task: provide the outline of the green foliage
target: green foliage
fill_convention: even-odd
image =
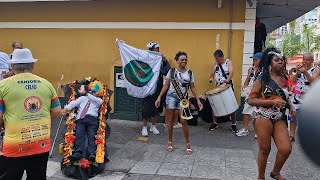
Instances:
[[[266,45],[264,49],[263,50],[263,51],[268,48],[276,47],[276,43],[274,39],[273,39],[268,36],[267,35]]]
[[[315,33],[316,26],[309,26],[305,24],[303,27],[301,39],[302,49],[304,52],[308,52],[312,53],[316,51],[320,50],[320,36]]]
[[[316,27],[314,26],[303,25],[301,36],[300,35],[296,35],[293,30],[294,29],[296,25],[294,21],[293,21],[289,23],[290,29],[293,29],[289,33],[283,36],[282,41],[278,47],[276,48],[280,48],[283,53],[286,57],[292,57],[297,55],[300,53],[304,52],[308,52],[312,53],[316,51],[320,50],[320,36],[315,33],[315,31]],[[275,47],[275,44],[269,43],[270,45]]]
[[[295,21],[291,21],[289,24],[290,31],[293,32],[296,27],[296,21],[294,20]]]
[[[302,46],[300,42],[300,37],[292,32],[290,33],[289,33],[284,36],[279,48],[280,48],[283,53],[286,57],[292,57],[298,55],[302,49]]]

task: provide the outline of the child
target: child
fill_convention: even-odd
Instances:
[[[76,125],[76,132],[75,134],[76,138],[74,147],[75,153],[71,156],[69,156],[69,160],[73,161],[80,160],[84,151],[85,143],[85,137],[88,136],[88,160],[94,162],[95,160],[95,150],[96,152],[95,136],[98,129],[99,124],[98,117],[99,109],[103,101],[101,98],[97,97],[99,93],[97,92],[103,89],[100,87],[96,88],[96,85],[94,90],[90,90],[87,93],[85,85],[82,85],[78,91],[82,96],[75,100],[69,103],[62,111],[63,115],[67,114],[71,110],[76,107],[78,108],[78,112],[75,123]]]

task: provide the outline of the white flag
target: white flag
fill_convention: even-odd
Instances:
[[[160,53],[151,51],[138,49],[128,45],[124,41],[118,40],[116,42],[118,46],[122,62],[125,85],[127,90],[127,93],[133,97],[142,98],[146,97],[155,93],[158,79],[159,77],[160,70],[162,63],[162,57]]]

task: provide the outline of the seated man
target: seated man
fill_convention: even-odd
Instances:
[[[71,110],[76,107],[78,108],[78,113],[76,117],[76,132],[75,134],[76,138],[74,147],[75,153],[71,156],[69,156],[69,160],[75,161],[81,159],[84,151],[85,143],[85,137],[88,136],[88,153],[89,155],[88,160],[95,162],[95,154],[96,150],[95,137],[99,124],[98,117],[99,109],[103,101],[102,99],[98,97],[98,92],[93,90],[87,91],[85,85],[82,85],[78,91],[82,96],[75,100],[70,102],[62,111],[63,115],[67,114]]]

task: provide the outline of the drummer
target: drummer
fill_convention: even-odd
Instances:
[[[209,82],[212,83],[214,78],[215,80],[215,85],[218,86],[223,87],[227,85],[228,84],[230,84],[234,92],[233,81],[232,83],[233,71],[233,67],[232,63],[230,59],[225,59],[224,54],[222,50],[218,49],[213,53],[216,62],[214,63],[213,68],[213,69],[210,75]],[[236,133],[238,132],[236,124],[236,119],[235,112],[231,114],[231,117],[232,123],[231,128],[232,132]],[[218,126],[217,122],[217,118],[213,113],[212,115],[213,119],[213,123],[209,128],[209,130],[214,130],[219,127]]]
[[[242,110],[243,118],[243,126],[241,130],[235,135],[238,136],[248,136],[249,134],[248,127],[250,119],[250,116],[252,116],[254,109],[254,107],[249,105],[247,102],[247,98],[248,94],[247,93],[250,93],[253,85],[258,76],[260,71],[259,68],[260,62],[262,58],[262,53],[255,53],[252,58],[253,58],[253,66],[248,69],[248,72],[247,77],[242,88],[242,92],[246,92],[246,98],[244,105],[243,112]]]

